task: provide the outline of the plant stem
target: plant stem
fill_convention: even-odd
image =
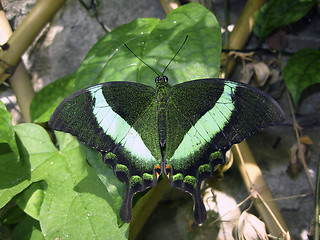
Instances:
[[[298,145],[298,154],[300,161],[301,162],[303,166],[308,180],[313,193],[315,193],[315,188],[310,175],[308,167],[307,167],[305,159],[304,154],[301,147],[300,137],[298,129],[298,125],[295,116],[294,109],[290,95],[288,91],[288,89],[286,89],[286,94],[287,94],[291,113],[293,121],[293,125],[297,141]]]
[[[320,161],[318,161],[318,166],[316,179],[315,200],[315,208],[314,225],[314,240],[319,240],[319,207],[320,189]]]

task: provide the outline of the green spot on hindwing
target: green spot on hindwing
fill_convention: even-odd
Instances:
[[[196,183],[197,181],[195,177],[193,176],[187,175],[186,177],[185,175],[184,182],[185,183],[191,185],[195,190],[196,188]]]
[[[220,151],[216,151],[216,152],[211,153],[209,159],[211,163],[216,164],[216,161],[219,160],[223,159],[223,157]]]
[[[140,176],[136,175],[135,175],[131,177],[130,180],[130,188],[133,188],[138,184],[142,185],[142,178]]]
[[[106,162],[112,166],[116,166],[118,158],[117,157],[114,153],[110,152],[106,152],[108,153],[104,153],[104,158],[106,161]]]
[[[154,175],[153,174],[145,173],[143,175],[143,180],[148,181],[153,181],[154,179]]]
[[[211,169],[210,164],[204,164],[200,166],[199,165],[198,172],[198,176],[201,176],[203,174],[212,172],[211,171]]]
[[[116,167],[116,171],[117,173],[122,172],[126,174],[127,175],[129,175],[129,170],[126,166],[121,164],[117,164]]]
[[[182,173],[178,173],[172,176],[172,180],[173,182],[178,181],[182,181],[183,179],[183,174]]]

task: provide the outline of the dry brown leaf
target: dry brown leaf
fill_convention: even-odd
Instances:
[[[251,214],[244,211],[241,215],[237,224],[234,229],[234,238],[237,240],[266,240],[268,239],[264,222],[263,222],[255,216]]]
[[[263,62],[258,62],[254,63],[250,63],[245,65],[245,73],[242,80],[241,81],[245,83],[249,84],[249,83],[253,77],[254,80],[254,83],[259,87],[264,86],[264,85],[270,74],[270,70],[267,64]]]
[[[253,63],[254,77],[256,78],[254,78],[257,83],[259,87],[264,85],[270,74],[270,70],[267,64],[263,62],[258,62],[254,64]]]
[[[288,39],[286,33],[287,32],[283,29],[279,29],[272,34],[267,37],[266,42],[268,46],[272,49],[280,50],[284,50],[288,45]]]
[[[305,135],[300,137],[300,142],[305,144],[312,145],[313,143],[311,139],[308,135]]]
[[[289,152],[290,160],[287,172],[290,177],[295,177],[299,172],[302,166],[300,157],[299,156],[299,148],[298,143],[296,143],[290,148]],[[303,153],[305,160],[310,154],[310,152],[306,144],[300,144],[301,149]]]

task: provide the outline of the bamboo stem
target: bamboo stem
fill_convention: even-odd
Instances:
[[[22,62],[20,62],[11,78],[10,79],[10,84],[13,91],[17,99],[17,102],[20,108],[23,117],[25,122],[31,122],[30,110],[30,106],[33,98],[35,94],[29,73]]]
[[[168,14],[173,10],[179,7],[180,5],[179,1],[175,0],[160,0],[160,2],[162,6],[162,7],[166,14]]]
[[[32,42],[36,36],[47,22],[48,22],[55,13],[62,5],[66,0],[39,0],[35,7],[31,11],[21,23],[11,36],[7,42],[9,45],[9,49],[5,51],[1,50],[0,53],[0,57],[1,61],[13,68],[17,65],[20,60],[21,56]],[[6,72],[7,68],[0,64],[0,84],[11,75]]]
[[[257,211],[258,211],[266,225],[270,233],[274,236],[278,236],[283,235],[288,228],[276,204],[273,200],[272,194],[263,177],[262,173],[260,169],[257,165],[247,143],[244,141],[239,144],[233,146],[232,149],[237,166],[242,176],[246,187],[248,192],[257,191],[263,200],[268,203],[263,203],[260,199],[254,199],[254,204]],[[268,206],[266,208],[265,204]]]
[[[13,91],[14,92],[21,110],[22,115],[26,123],[31,121],[30,114],[30,110],[29,112],[31,102],[35,94],[33,88],[30,77],[23,63],[21,61],[17,67],[15,72],[10,79],[10,84]],[[5,44],[12,34],[12,30],[3,10],[0,10],[0,33],[1,37],[0,40],[0,44]]]
[[[251,34],[254,20],[254,12],[258,10],[266,1],[267,0],[248,0],[243,10],[240,15],[232,32],[230,33],[228,41],[228,47],[229,49],[238,50],[243,48]],[[230,76],[235,64],[235,60],[234,59],[230,59],[226,67],[226,77]],[[226,53],[222,53],[221,59],[227,59]],[[224,48],[226,47],[225,45]],[[224,64],[226,63],[221,63]]]
[[[0,51],[0,59],[2,64],[0,66],[0,84],[6,79],[10,77],[10,83],[19,104],[25,122],[31,122],[30,111],[30,104],[35,94],[33,88],[30,77],[22,62],[20,63],[21,56],[29,46],[42,28],[50,19],[65,1],[66,0],[40,0],[18,27],[13,34],[9,24],[1,7],[0,16],[0,29],[1,35],[0,44],[4,44],[6,41],[9,46],[9,49]],[[14,74],[12,71],[18,63],[20,64],[16,67]]]

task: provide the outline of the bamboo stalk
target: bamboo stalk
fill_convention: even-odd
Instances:
[[[15,94],[16,98],[21,110],[24,119],[26,123],[31,121],[30,114],[30,105],[35,93],[34,92],[30,77],[23,63],[21,61],[17,67],[15,72],[10,79],[11,88]],[[3,10],[1,8],[0,13],[0,44],[4,44],[9,39],[12,34],[12,30]]]
[[[228,40],[228,46],[224,46],[224,48],[230,48],[228,49],[238,50],[243,48],[251,34],[254,20],[254,12],[258,10],[266,1],[267,0],[248,0],[246,4],[237,21],[233,30],[230,34]],[[235,64],[235,60],[234,59],[230,59],[226,67],[226,76],[230,76]],[[222,53],[221,60],[227,59],[226,53]],[[222,64],[226,64],[224,63],[222,62]]]
[[[173,10],[179,7],[180,5],[179,1],[177,0],[160,0],[160,2],[162,6],[162,7],[166,14],[168,14]]]
[[[17,67],[14,73],[10,79],[10,84],[13,91],[17,99],[17,102],[20,108],[23,117],[25,122],[31,122],[30,110],[30,106],[33,98],[35,94],[29,73],[22,62],[20,62]]]
[[[9,49],[0,51],[0,57],[1,61],[0,70],[0,84],[6,79],[10,77],[10,83],[19,104],[25,122],[31,122],[30,111],[30,104],[35,94],[33,88],[30,77],[23,63],[19,63],[21,56],[32,42],[36,36],[64,2],[66,0],[40,0],[18,27],[13,33],[3,11],[1,5],[0,18],[0,31],[1,35],[0,44],[4,44],[6,41],[9,45]],[[17,64],[18,64],[12,76],[11,75],[13,70]]]
[[[263,177],[262,173],[255,160],[251,152],[247,143],[244,141],[239,144],[233,146],[232,150],[234,154],[235,162],[240,172],[248,192],[257,191],[263,200],[256,198],[254,200],[254,205],[256,209],[259,213],[266,225],[269,231],[272,235],[277,237],[283,235],[288,228],[276,204],[273,200],[272,194],[268,186]]]
[[[11,36],[7,42],[9,45],[9,49],[5,51],[1,50],[0,53],[0,57],[1,61],[7,65],[11,66],[13,68],[17,65],[20,60],[21,56],[32,42],[36,36],[47,22],[48,22],[55,13],[62,5],[66,0],[39,0],[35,7],[31,11],[21,23]],[[0,84],[6,79],[11,76],[6,72],[7,68],[0,64]]]

